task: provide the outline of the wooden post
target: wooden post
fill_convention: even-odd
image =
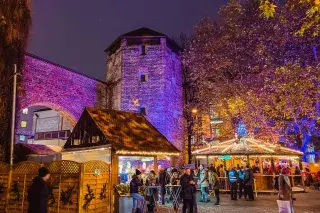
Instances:
[[[250,167],[250,160],[249,155],[245,156],[247,157],[247,163]]]
[[[157,160],[157,155],[155,155],[154,158],[154,170],[157,175],[158,173],[158,160],[157,162],[158,158]]]
[[[260,155],[259,157],[259,161],[260,173],[263,174],[263,172],[262,159]]]
[[[26,189],[26,177],[27,175],[26,174],[24,175],[23,186],[22,201],[21,212],[25,212],[23,211],[24,209],[24,204]]]
[[[79,188],[78,203],[78,213],[84,212],[83,211],[83,207],[82,209],[83,203],[83,188],[84,172],[84,164],[83,162],[80,166],[79,182]]]
[[[13,168],[10,164],[10,169],[8,177],[7,189],[5,205],[6,205],[5,208],[5,212],[9,212],[9,208],[10,202],[9,204],[10,196],[11,188],[12,178]]]
[[[119,202],[115,200],[115,191],[114,186],[118,184],[118,155],[115,154],[111,152],[111,204],[115,204]],[[110,211],[113,212],[119,213],[119,207],[118,205],[114,205],[113,208],[114,211]]]
[[[208,168],[209,166],[209,159],[207,154],[206,156],[206,162]]]

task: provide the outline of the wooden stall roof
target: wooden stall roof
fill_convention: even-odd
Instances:
[[[26,155],[27,154],[45,155],[53,155],[61,152],[62,148],[58,146],[50,145],[36,144],[32,144],[19,143],[15,144],[15,150],[23,149]]]
[[[118,154],[132,154],[139,155],[139,153],[145,155],[155,155],[159,154],[172,155],[177,155],[181,152],[165,138],[143,115],[136,113],[104,109],[93,107],[87,107],[81,116],[87,116],[87,119],[92,119],[96,125],[97,128],[101,131],[113,150]],[[64,147],[67,151],[68,148],[78,148],[75,146],[70,147],[70,137]],[[81,146],[82,149],[85,146]],[[81,117],[79,121],[80,123]]]
[[[259,155],[282,156],[300,156],[304,154],[299,151],[278,145],[269,144],[262,141],[251,138],[243,138],[242,140],[236,139],[232,139],[225,141],[223,141],[216,145],[209,145],[205,148],[199,149],[193,151],[193,155],[197,156],[198,155]]]

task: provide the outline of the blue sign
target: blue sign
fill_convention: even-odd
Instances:
[[[220,155],[218,158],[222,160],[230,160],[231,158],[231,156],[229,155]]]

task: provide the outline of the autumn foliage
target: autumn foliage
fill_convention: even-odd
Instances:
[[[244,0],[240,1],[233,0],[220,9],[218,18],[214,20],[204,17],[199,26],[195,26],[193,41],[183,56],[183,64],[191,70],[191,78],[197,89],[197,97],[199,101],[199,107],[203,112],[207,112],[209,104],[213,104],[217,113],[224,122],[222,130],[232,138],[236,125],[240,121],[244,122],[248,131],[253,133],[258,137],[275,142],[281,140],[291,143],[296,143],[296,137],[301,137],[302,142],[306,134],[316,134],[319,122],[319,110],[318,106],[320,90],[320,77],[319,56],[320,40],[317,31],[318,23],[311,25],[301,33],[300,32],[307,20],[306,15],[310,9],[310,5],[294,0],[289,0],[281,4],[274,1],[265,1]],[[270,11],[266,11],[264,7],[269,7]],[[261,4],[268,2],[268,6]]]

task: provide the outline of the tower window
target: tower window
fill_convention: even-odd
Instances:
[[[26,109],[23,109],[23,114],[28,114],[28,108],[24,108]]]
[[[140,50],[140,54],[142,55],[146,55],[146,45],[141,45]]]
[[[25,128],[26,126],[27,128],[27,121],[21,121],[21,127]]]
[[[139,107],[139,113],[143,115],[146,115],[146,108],[144,107]]]
[[[19,138],[20,141],[25,141],[25,135],[20,135]]]
[[[146,74],[140,74],[139,80],[141,81],[139,82],[147,82],[148,78],[148,75]]]

